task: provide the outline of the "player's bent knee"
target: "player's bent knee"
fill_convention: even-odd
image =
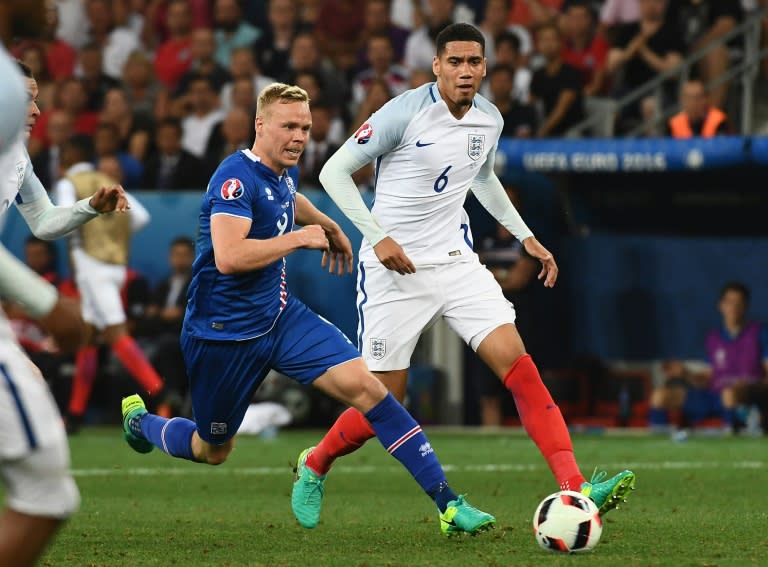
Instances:
[[[9,508],[19,513],[63,520],[75,513],[80,506],[80,495],[76,484],[69,470],[69,457],[66,441],[62,444],[42,448],[21,459],[4,463],[4,473],[7,483],[7,503]]]
[[[204,462],[210,465],[214,465],[215,466],[223,464],[227,459],[232,449],[231,443],[227,443],[223,445],[207,445],[204,457]]]

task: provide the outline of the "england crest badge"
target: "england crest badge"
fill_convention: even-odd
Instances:
[[[484,152],[484,148],[485,134],[474,134],[470,133],[468,136],[468,148],[467,152],[469,156],[472,160],[476,161],[481,158]]]

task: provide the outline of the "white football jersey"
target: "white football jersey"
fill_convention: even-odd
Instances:
[[[404,251],[416,265],[440,264],[474,257],[468,217],[463,207],[467,193],[480,170],[492,171],[495,153],[503,125],[503,118],[495,106],[481,95],[477,95],[469,111],[459,120],[452,115],[439,93],[436,82],[406,92],[392,99],[369,118],[345,144],[356,158],[375,161],[375,198],[372,212],[384,231],[403,247]],[[361,261],[378,261],[370,244],[364,238],[359,255]]]
[[[0,169],[0,215],[4,214],[12,203],[29,203],[47,195],[46,191],[34,172],[31,163],[24,140],[23,134],[7,153],[0,157],[0,161],[3,165]]]

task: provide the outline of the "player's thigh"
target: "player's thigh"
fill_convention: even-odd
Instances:
[[[374,371],[402,370],[409,367],[411,357],[421,334],[438,319],[442,303],[441,290],[437,287],[434,277],[435,267],[419,267],[415,274],[401,275],[377,263],[360,265],[358,279],[357,307],[358,311],[358,347],[368,367]]]
[[[125,281],[126,271],[124,266],[111,265],[95,260],[81,250],[73,250],[73,259],[75,263],[76,281],[81,296],[82,314],[84,320],[99,329],[114,325],[125,323],[126,319],[120,291]]]
[[[61,417],[49,388],[36,369],[15,344],[0,343],[0,464],[3,480],[6,485],[8,506],[17,512],[37,516],[64,518],[72,514],[79,504],[79,495],[69,469],[70,464],[68,444]]]
[[[310,384],[331,369],[353,360],[360,358],[360,353],[346,336],[334,325],[310,309],[291,295],[271,334],[275,343],[270,358],[270,367],[303,384]]]
[[[358,357],[328,370],[314,381],[313,384],[327,394],[342,402],[355,408],[365,414],[387,396],[387,388],[370,372],[362,359]]]
[[[501,288],[491,273],[477,261],[467,261],[443,266],[439,273],[439,284],[444,291],[446,299],[443,315],[448,323],[467,344],[476,351],[481,343],[497,329],[505,325],[515,325],[515,311],[513,306],[504,296]],[[506,333],[510,333],[518,336],[512,348],[519,349],[519,337],[516,330],[507,329]]]
[[[207,443],[214,445],[224,444],[236,434],[256,390],[269,370],[269,355],[273,346],[269,335],[245,341],[212,341],[194,338],[182,331],[181,344],[189,382],[189,388],[194,418],[200,438]]]

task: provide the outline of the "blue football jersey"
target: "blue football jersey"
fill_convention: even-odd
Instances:
[[[284,258],[256,271],[225,275],[216,268],[210,230],[211,216],[222,214],[245,218],[252,222],[247,238],[263,240],[293,231],[295,218],[295,196],[299,168],[290,168],[281,177],[266,166],[249,150],[241,150],[227,157],[214,172],[202,200],[192,280],[189,287],[184,329],[194,337],[215,340],[240,340],[258,337],[270,331],[286,304],[288,294]]]

